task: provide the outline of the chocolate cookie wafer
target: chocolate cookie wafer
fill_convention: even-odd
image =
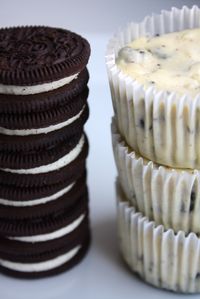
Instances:
[[[15,262],[21,262],[25,263],[38,262],[45,258],[45,254],[48,258],[56,256],[58,251],[63,253],[74,247],[80,241],[85,237],[85,234],[88,230],[88,219],[86,215],[83,221],[80,217],[69,225],[65,227],[63,227],[63,231],[69,231],[65,236],[57,237],[54,239],[45,241],[37,242],[32,243],[33,245],[29,242],[11,240],[5,241],[5,248],[0,249],[0,258]],[[3,237],[2,242],[4,243]],[[80,219],[82,220],[80,223]]]
[[[61,106],[67,105],[81,94],[86,87],[89,79],[89,74],[86,68],[82,71],[81,71],[77,78],[71,81],[70,83],[58,88],[45,92],[38,93],[36,94],[22,95],[4,94],[0,93],[0,114],[22,114],[36,112],[44,112],[56,107]]]
[[[45,194],[45,190],[49,195],[46,196],[36,197],[36,195],[26,192],[27,196],[24,201],[19,199],[20,194],[24,195],[23,188],[18,188],[23,191],[18,194],[16,194],[16,189],[12,188],[14,191],[9,200],[5,198],[0,198],[0,218],[7,219],[30,219],[44,216],[61,209],[69,208],[79,201],[83,194],[85,194],[87,190],[86,181],[86,176],[85,171],[81,177],[71,183],[67,185],[61,183],[62,187],[58,191],[49,193],[51,188],[48,186],[42,188]],[[27,199],[32,197],[34,195],[34,199]],[[30,188],[26,188],[27,190],[32,189]],[[40,188],[37,188],[38,192]],[[18,200],[15,200],[17,196]],[[9,187],[6,188],[9,189]]]
[[[4,237],[0,238],[1,242],[0,247],[0,257],[6,259],[13,261],[20,261],[24,257],[26,263],[33,255],[41,255],[48,252],[52,249],[55,251],[77,241],[78,238],[82,238],[83,233],[89,228],[89,221],[88,212],[86,211],[85,213],[81,214],[75,219],[67,225],[59,230],[51,233],[37,236],[39,241],[32,242],[30,236],[30,242],[28,239],[24,241],[24,240],[11,239]]]
[[[46,215],[34,218],[18,219],[10,219],[0,218],[0,236],[5,237],[15,238],[19,240],[22,236],[23,241],[28,239],[31,242],[35,242],[37,238],[36,236],[41,235],[45,235],[59,230],[64,227],[70,223],[86,211],[88,206],[88,194],[87,190],[80,196],[78,201],[73,205],[69,207],[62,207]]]
[[[78,237],[76,243],[67,246],[56,251],[44,253],[43,255],[33,255],[29,260],[29,262],[24,262],[24,257],[21,258],[21,262],[15,262],[8,260],[4,259],[0,259],[0,271],[6,275],[13,276],[19,278],[27,278],[25,279],[34,278],[38,278],[50,276],[55,275],[70,269],[80,262],[87,252],[88,248],[90,244],[90,233],[89,228],[82,238]]]
[[[55,89],[70,83],[73,79],[77,78],[78,74],[84,69],[88,61],[90,53],[90,47],[87,41],[83,38],[75,33],[63,29],[46,27],[44,26],[27,26],[25,27],[17,27],[1,29],[0,32],[0,45],[1,49],[0,62],[0,80],[1,82],[0,93],[7,94],[34,94]]]
[[[11,206],[15,206],[15,201],[16,202],[25,202],[34,201],[40,198],[43,198],[50,197],[54,194],[58,192],[59,192],[68,186],[67,182],[65,181],[61,181],[59,182],[54,184],[38,186],[35,186],[31,188],[29,187],[20,187],[13,185],[8,185],[0,184],[0,199],[3,199],[10,202],[14,202],[13,204],[8,204]],[[83,173],[83,177],[86,177],[86,172],[84,168]],[[74,181],[69,181],[69,185],[70,184],[74,183]],[[78,177],[82,177],[82,173],[80,171],[80,176]],[[19,205],[17,204],[16,204],[17,207]]]
[[[51,132],[60,128],[62,128],[68,125],[68,123],[72,122],[72,118],[77,117],[81,112],[84,108],[88,95],[88,88],[86,87],[82,93],[68,103],[62,106],[57,106],[53,108],[46,111],[18,114],[8,113],[0,113],[0,133],[6,135],[17,135],[21,136],[34,135]]]
[[[78,116],[73,118],[72,121],[62,128],[52,131],[48,133],[44,133],[33,135],[20,136],[14,135],[12,136],[8,135],[0,134],[0,151],[12,151],[16,152],[25,151],[25,152],[29,151],[47,150],[47,151],[59,143],[64,141],[66,142],[81,131],[83,131],[83,127],[88,118],[89,114],[89,109],[87,103],[82,110],[78,114]]]
[[[59,159],[52,163],[32,168],[20,169],[16,169],[4,168],[0,169],[0,180],[1,184],[8,185],[13,185],[21,187],[26,187],[41,186],[58,183],[59,182],[64,181],[68,182],[76,179],[85,168],[85,160],[87,156],[88,152],[88,142],[86,136],[82,135],[79,141],[75,147],[69,152],[63,156]]]
[[[48,150],[23,151],[16,152],[12,151],[0,151],[0,169],[8,168],[13,170],[18,169],[27,169],[39,167],[39,166],[51,164],[60,159],[61,157],[66,156],[76,147],[80,140],[83,135],[83,131],[79,131],[77,135],[75,135],[69,139],[63,141],[59,143],[55,146],[49,147]]]

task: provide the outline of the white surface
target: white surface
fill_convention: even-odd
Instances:
[[[90,62],[90,94],[89,98],[90,110],[90,118],[87,125],[87,130],[90,142],[90,153],[88,162],[91,217],[93,241],[90,251],[82,263],[70,271],[53,278],[30,281],[13,279],[0,275],[0,299],[76,299],[116,299],[147,298],[157,299],[180,298],[180,296],[148,286],[131,273],[124,265],[119,256],[116,236],[114,183],[116,174],[111,147],[110,125],[112,113],[111,101],[104,61],[105,48],[111,32],[132,19],[138,21],[151,12],[159,12],[161,8],[170,8],[171,4],[180,7],[184,4],[192,5],[199,2],[191,0],[186,1],[180,0],[175,1],[169,0],[132,0],[116,1],[112,0],[92,1],[67,1],[61,0],[53,1],[49,0],[37,1],[16,1],[2,0],[0,4],[0,26],[16,24],[47,24],[68,27],[81,33],[91,42],[92,54]],[[39,10],[35,3],[39,4]],[[185,299],[192,296],[184,296]]]

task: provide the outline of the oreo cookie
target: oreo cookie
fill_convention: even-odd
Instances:
[[[54,163],[58,160],[62,158],[63,156],[68,157],[70,153],[77,147],[80,142],[82,135],[83,137],[83,132],[80,131],[78,134],[69,139],[63,141],[59,143],[55,146],[50,147],[46,150],[22,152],[22,151],[18,152],[0,151],[0,169],[8,168],[12,171],[19,169],[24,169],[24,174],[26,169],[32,169]]]
[[[52,192],[47,196],[36,197],[31,200],[26,198],[26,200],[16,200],[15,193],[13,195],[10,200],[4,198],[0,198],[0,218],[8,220],[10,219],[19,220],[29,219],[41,217],[52,213],[58,210],[63,209],[69,208],[76,204],[80,199],[87,191],[86,180],[86,173],[84,172],[80,178],[73,182],[67,185],[62,186],[62,188],[57,191]],[[43,192],[49,193],[48,186],[45,188],[43,188]],[[32,197],[29,193],[27,197]],[[19,199],[19,193],[18,196]]]
[[[67,226],[59,230],[57,236],[54,234],[55,238],[47,239],[42,241],[36,242],[31,242],[19,240],[10,239],[5,237],[0,237],[0,258],[7,259],[11,261],[29,262],[32,257],[36,255],[35,260],[36,262],[36,258],[50,251],[56,251],[69,245],[73,243],[82,238],[84,234],[89,228],[89,215],[86,213],[81,215],[70,224]],[[62,230],[68,232],[62,235]],[[42,235],[39,236],[42,237]]]
[[[44,133],[46,134],[53,131],[66,126],[78,117],[86,104],[86,99],[87,101],[89,91],[87,87],[86,87],[83,92],[68,103],[62,106],[57,106],[53,108],[46,111],[18,114],[9,113],[0,113],[0,133],[5,135],[9,135],[11,136],[16,135],[20,136],[35,135]]]
[[[58,238],[53,239],[49,241],[40,242],[29,244],[31,243],[21,241],[18,247],[17,245],[17,241],[10,241],[9,246],[16,249],[15,251],[10,249],[9,247],[2,248],[0,251],[0,259],[8,260],[13,262],[28,263],[37,263],[42,261],[54,258],[58,255],[60,255],[72,249],[76,246],[81,243],[89,229],[87,217],[82,223],[71,232],[66,235],[66,236]],[[67,228],[62,229],[68,229]]]
[[[87,104],[80,113],[79,117],[69,124],[60,129],[52,131],[46,134],[44,133],[35,135],[19,136],[14,135],[14,136],[0,134],[0,151],[12,152],[21,152],[21,151],[25,152],[29,151],[48,150],[55,146],[59,143],[66,142],[81,131],[83,131],[83,127],[88,118],[89,114],[89,108]]]
[[[31,188],[29,187],[19,187],[15,185],[8,185],[0,184],[0,200],[4,199],[6,201],[25,202],[34,201],[40,199],[38,198],[43,198],[50,197],[54,194],[59,192],[65,188],[70,184],[74,184],[74,181],[69,181],[69,184],[65,181],[60,181],[60,182],[53,184],[41,186],[35,186]],[[86,178],[86,171],[84,168],[83,173],[83,175],[80,171],[80,178]],[[20,206],[16,204],[17,205],[7,204],[10,206]]]
[[[26,26],[24,27],[17,27],[0,29],[0,46],[1,50],[0,57],[0,82],[4,85],[14,86],[13,88],[5,88],[1,93],[7,94],[5,93],[17,94],[17,91],[14,87],[17,86],[25,86],[19,90],[25,95],[28,89],[29,89],[32,94],[34,90],[27,87],[41,85],[45,83],[50,83],[50,91],[52,88],[52,81],[56,81],[76,75],[84,69],[88,61],[90,54],[90,47],[88,42],[83,38],[75,33],[59,28],[53,28],[42,26]]]
[[[79,96],[83,91],[86,87],[89,79],[89,74],[86,68],[78,75],[77,79],[75,79],[70,83],[56,89],[36,94],[24,95],[0,94],[0,114],[27,114],[39,112],[39,113],[44,112],[57,107],[62,106],[68,105],[71,101]]]
[[[46,254],[32,256],[32,261],[31,258],[29,263],[21,262],[13,262],[9,260],[4,259],[0,259],[0,271],[5,274],[11,276],[19,278],[25,278],[27,279],[47,277],[49,276],[56,275],[70,269],[76,265],[80,262],[87,252],[89,247],[91,238],[89,229],[85,234],[83,238],[78,238],[77,242],[70,247],[63,248],[52,253],[47,252]],[[22,256],[22,261],[25,259]],[[34,261],[37,260],[37,262]]]
[[[82,172],[85,168],[86,161],[85,161],[88,154],[88,142],[86,136],[82,135],[81,139],[71,152],[62,157],[58,160],[50,164],[28,169],[8,169],[10,168],[0,170],[0,180],[1,184],[5,185],[9,185],[21,187],[36,187],[54,184],[65,181],[67,183],[77,179]]]
[[[46,235],[55,234],[55,231],[58,231],[64,227],[71,225],[71,223],[83,214],[87,214],[88,204],[88,193],[86,188],[86,192],[85,192],[79,196],[79,200],[69,207],[67,205],[66,207],[62,206],[49,214],[33,218],[17,219],[10,219],[0,218],[0,236],[9,238],[17,240],[22,240],[28,239],[27,243],[28,242],[33,243],[37,241],[37,236],[43,235],[45,237],[41,240],[47,239]]]

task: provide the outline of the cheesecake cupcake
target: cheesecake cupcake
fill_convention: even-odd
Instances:
[[[177,292],[190,293],[200,292],[200,239],[196,234],[191,233],[187,236],[183,230],[176,233],[171,229],[165,229],[163,225],[156,225],[155,221],[150,221],[149,218],[138,212],[135,209],[126,198],[120,186],[117,183],[117,202],[118,224],[118,230],[120,249],[123,258],[130,268],[147,282],[157,287],[166,289]]]
[[[200,211],[200,173],[198,170],[174,169],[157,164],[140,156],[129,147],[123,139],[117,130],[115,122],[113,118],[112,127],[112,137],[113,151],[118,173],[120,183],[122,187],[123,191],[130,203],[136,210],[155,222],[156,225],[163,224],[166,230],[172,228],[174,232],[178,233],[180,229],[186,233],[193,232],[199,235],[200,231],[200,219],[199,215]]]
[[[163,11],[158,15],[147,17],[139,24],[131,23],[124,29],[119,31],[109,43],[107,51],[106,61],[114,109],[119,131],[131,148],[142,156],[156,163],[176,168],[183,168],[200,169],[200,124],[199,120],[200,102],[200,64],[199,60],[200,10],[197,6],[190,8],[184,7],[180,9],[174,8],[170,11]]]

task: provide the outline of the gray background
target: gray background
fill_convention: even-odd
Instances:
[[[97,1],[87,0],[78,1],[50,0],[33,1],[17,0],[13,1],[5,0],[0,0],[0,27],[23,24],[42,24],[67,28],[81,33],[90,41],[92,53],[89,65],[90,75],[90,94],[89,98],[90,110],[90,118],[86,127],[90,142],[90,153],[88,161],[88,181],[90,193],[91,223],[93,238],[92,246],[87,256],[80,265],[68,272],[53,278],[31,281],[13,279],[0,275],[0,299],[62,299],[66,298],[99,299],[109,299],[150,298],[154,299],[161,298],[165,299],[174,297],[178,298],[181,296],[159,290],[145,284],[130,272],[121,261],[118,250],[116,228],[116,217],[114,183],[116,174],[111,147],[110,127],[112,108],[105,66],[104,56],[107,43],[113,32],[130,21],[139,21],[146,15],[157,12],[163,9],[168,9],[172,6],[182,7],[184,5],[192,6],[200,1],[184,0],[138,0],[108,1],[102,0]],[[183,296],[187,298],[191,296]]]
[[[93,0],[85,0],[79,1],[75,0],[37,0],[33,1],[27,0],[18,0],[14,1],[4,0],[0,2],[0,22],[2,26],[9,26],[15,24],[47,24],[65,27],[81,32],[89,32],[100,33],[111,32],[120,26],[132,20],[139,21],[144,16],[153,12],[158,12],[163,9],[168,9],[172,6],[181,7],[184,5],[190,6],[198,3],[200,1],[186,0],[124,0],[101,0],[97,1]]]

